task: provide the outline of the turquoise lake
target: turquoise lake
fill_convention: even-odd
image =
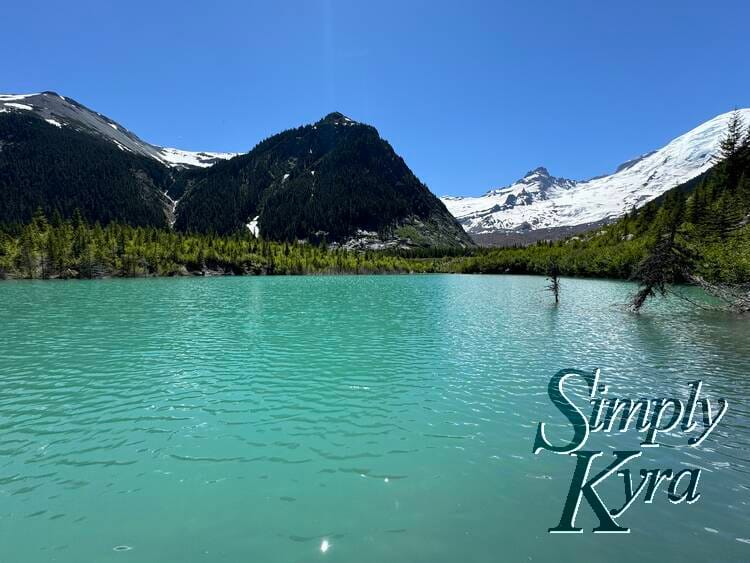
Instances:
[[[421,276],[264,277],[22,282],[0,282],[0,562],[332,562],[661,561],[750,561],[750,319],[695,309],[678,299],[650,302],[639,317],[622,307],[636,286],[623,282],[563,279],[561,304],[556,308],[538,276]],[[631,528],[630,535],[591,534],[597,520],[584,500],[577,518],[583,534],[549,535],[546,530],[559,522],[576,458],[531,450],[538,421],[549,421],[561,442],[570,432],[546,394],[549,380],[560,368],[600,369],[613,397],[687,396],[687,382],[702,379],[707,397],[728,399],[729,412],[701,447],[689,448],[683,435],[664,436],[665,446],[646,450],[631,469],[703,467],[697,503],[672,505],[662,489],[650,505],[638,501],[618,522]],[[586,448],[604,450],[607,465],[614,449],[637,449],[642,435],[631,433],[593,434]],[[623,483],[613,478],[600,490],[612,507],[622,505]]]

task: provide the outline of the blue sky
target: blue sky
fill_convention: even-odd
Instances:
[[[520,178],[526,171],[542,164],[556,175],[580,179],[610,171],[619,163],[659,146],[716,114],[750,105],[750,74],[748,70],[750,1],[646,1],[486,2],[316,0],[277,2],[140,2],[6,2],[2,9],[3,62],[0,68],[0,93],[55,90],[115,119],[152,143],[196,150],[246,151],[264,138],[286,128],[315,121],[334,109],[375,126],[436,194],[477,194]]]

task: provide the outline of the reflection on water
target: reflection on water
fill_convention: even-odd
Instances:
[[[85,282],[0,283],[0,527],[2,561],[310,561],[460,561],[591,560],[606,557],[624,561],[750,561],[750,459],[749,394],[750,323],[745,319],[690,309],[681,301],[654,303],[638,318],[623,311],[631,286],[619,282],[563,280],[562,304],[554,308],[540,277],[416,276],[120,280]],[[645,452],[636,469],[702,467],[699,502],[674,506],[659,494],[652,505],[637,504],[621,518],[633,531],[627,536],[594,536],[589,530],[597,523],[585,504],[579,512],[583,535],[551,536],[545,531],[558,523],[574,464],[573,457],[530,453],[537,422],[544,420],[563,429],[565,423],[546,397],[549,378],[563,367],[600,368],[615,397],[660,397],[684,392],[688,381],[702,378],[706,395],[729,399],[729,412],[700,449],[679,442]],[[609,451],[637,446],[638,434],[592,435],[590,447]],[[602,490],[619,499],[622,483]]]

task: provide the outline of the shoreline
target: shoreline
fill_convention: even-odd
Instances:
[[[154,274],[134,276],[120,275],[110,275],[95,277],[66,277],[54,276],[45,278],[13,277],[0,277],[0,286],[5,282],[54,282],[77,281],[145,280],[164,279],[214,279],[237,278],[264,278],[335,277],[364,277],[369,276],[382,277],[391,276],[395,277],[410,276],[418,277],[441,276],[496,277],[514,276],[547,279],[548,275],[543,273],[523,272],[473,272],[451,271],[424,271],[398,272],[394,271],[372,272],[325,272],[321,271],[305,273],[275,273],[253,274],[215,273],[202,275],[197,273],[174,275],[162,275]],[[625,278],[594,276],[588,276],[560,275],[559,280],[582,280],[629,283],[637,286],[638,281]],[[692,288],[701,289],[698,285],[683,282],[672,284],[676,287]]]

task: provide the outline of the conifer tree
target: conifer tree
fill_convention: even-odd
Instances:
[[[719,147],[720,168],[724,173],[723,183],[725,189],[732,192],[736,192],[745,159],[745,145],[747,141],[746,129],[744,121],[739,111],[735,110],[730,117],[724,137],[721,139]]]
[[[720,160],[729,160],[736,156],[743,147],[747,140],[744,121],[739,111],[736,108],[732,113],[727,124],[726,132],[719,145],[720,150],[719,157]]]

